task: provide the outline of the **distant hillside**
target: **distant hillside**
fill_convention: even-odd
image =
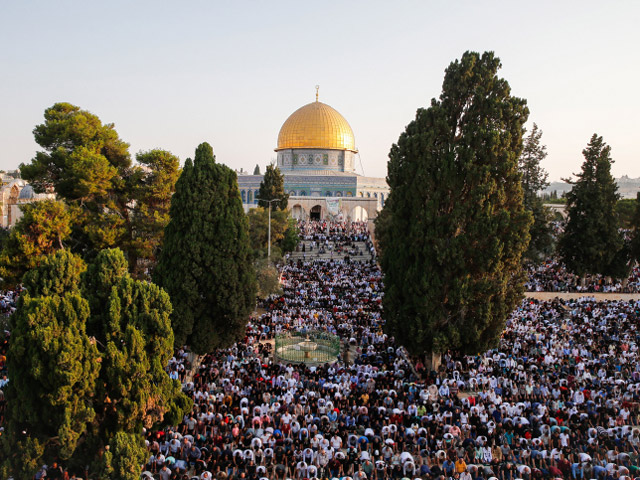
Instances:
[[[636,198],[637,191],[640,191],[640,178],[631,178],[625,175],[616,179],[616,180],[621,198]],[[543,191],[543,193],[550,194],[555,191],[559,197],[564,193],[570,191],[573,185],[562,182],[551,182],[548,188]]]

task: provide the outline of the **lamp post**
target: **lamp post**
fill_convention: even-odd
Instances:
[[[258,198],[259,201],[267,202],[268,204],[268,259],[270,262],[271,248],[271,203],[273,202],[280,201],[280,199],[275,199],[267,200],[269,199]]]

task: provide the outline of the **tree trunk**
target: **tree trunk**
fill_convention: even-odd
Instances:
[[[441,353],[432,352],[425,355],[425,364],[427,368],[428,372],[437,371],[441,364]]]

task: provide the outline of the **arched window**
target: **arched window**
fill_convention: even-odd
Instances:
[[[382,192],[380,196],[381,198],[381,205],[384,206],[385,200],[385,194],[383,193]]]
[[[367,192],[367,197],[370,198],[371,196],[371,192]]]
[[[300,196],[305,196],[307,195],[306,191],[302,190],[301,192],[300,190]]]
[[[244,190],[242,190],[241,193],[242,202],[243,204],[246,203],[246,191]]]
[[[336,192],[335,195],[337,197],[342,197],[343,195],[343,193],[341,192]]]
[[[325,194],[326,197],[332,197],[332,192],[330,191],[326,191]]]
[[[374,192],[374,197],[377,198],[378,198],[378,196],[377,192]]]
[[[250,189],[248,192],[247,203],[252,203],[253,199],[253,193]]]
[[[255,190],[254,193],[254,204],[258,204],[258,202],[259,190]]]

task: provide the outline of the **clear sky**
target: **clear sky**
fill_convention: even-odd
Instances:
[[[541,127],[549,155],[544,164],[552,181],[580,170],[582,151],[593,133],[601,134],[612,149],[614,175],[640,176],[640,145],[638,135],[640,52],[640,2],[634,1],[393,1],[134,1],[0,1],[0,168],[9,169],[31,160],[37,148],[32,135],[33,126],[42,122],[45,108],[64,100],[96,114],[106,123],[114,123],[121,137],[131,144],[131,153],[158,147],[170,150],[184,160],[202,140],[212,144],[218,160],[232,167],[252,170],[256,163],[263,167],[274,159],[278,130],[295,109],[314,100],[314,85],[320,84],[320,99],[342,113],[352,126],[366,175],[385,176],[388,151],[419,108],[440,94],[445,67],[467,50],[494,50],[502,61],[501,75],[509,81],[514,95],[527,98],[531,119]]]

